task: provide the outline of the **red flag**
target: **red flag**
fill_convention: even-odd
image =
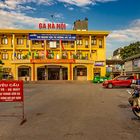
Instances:
[[[63,51],[64,49],[64,47],[61,39],[60,41],[62,49]]]
[[[46,52],[46,57],[48,57],[48,53],[49,54],[47,50]]]

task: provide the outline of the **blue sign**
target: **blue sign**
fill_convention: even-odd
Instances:
[[[59,40],[66,41],[72,41],[76,40],[76,35],[74,34],[61,34],[63,35],[59,34],[29,34],[29,40],[46,40],[55,41]]]

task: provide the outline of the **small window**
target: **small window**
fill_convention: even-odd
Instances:
[[[85,47],[87,48],[89,44],[88,40],[85,40]]]
[[[3,45],[7,45],[8,43],[8,38],[6,37],[2,38],[1,39],[1,44]]]
[[[17,38],[17,45],[23,45],[24,44],[24,40],[21,38]]]
[[[97,45],[97,41],[96,37],[92,37],[91,41],[91,45]]]
[[[102,40],[100,38],[99,43],[99,48],[102,48],[103,46],[102,47],[103,43],[102,45]]]
[[[22,59],[22,53],[17,53],[17,59]]]
[[[76,42],[77,45],[82,45],[83,44],[81,39],[77,39]]]
[[[41,42],[37,40],[33,40],[32,43],[34,45],[39,45],[39,42]]]
[[[2,53],[2,59],[4,60],[8,60],[8,53]]]

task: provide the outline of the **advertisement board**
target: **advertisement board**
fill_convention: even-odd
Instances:
[[[125,71],[125,72],[132,71],[132,61],[127,61],[129,62],[125,62],[125,67],[124,65]]]
[[[94,66],[104,66],[105,64],[105,62],[101,61],[95,61]]]
[[[11,81],[4,80],[0,81],[0,102],[23,102],[23,81]]]
[[[133,70],[140,70],[140,59],[135,59],[137,60],[133,60]]]

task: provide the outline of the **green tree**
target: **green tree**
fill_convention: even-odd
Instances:
[[[120,53],[121,57],[123,60],[129,57],[133,56],[137,54],[140,54],[140,42],[139,41],[137,42],[129,44],[131,45],[125,46],[124,46]]]

